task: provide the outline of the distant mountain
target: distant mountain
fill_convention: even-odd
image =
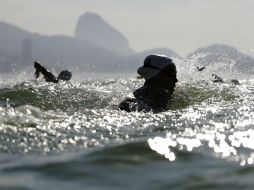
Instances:
[[[122,64],[125,69],[130,70],[134,70],[134,71],[139,67],[143,65],[143,60],[144,62],[145,57],[151,54],[158,54],[165,55],[171,58],[175,58],[182,59],[182,57],[173,51],[169,49],[163,48],[159,48],[155,49],[149,50],[134,54],[130,56],[125,59],[123,64]]]
[[[204,66],[212,65],[219,70],[226,71],[226,70],[231,72],[238,71],[244,72],[247,73],[252,73],[254,68],[254,59],[240,52],[236,49],[233,47],[226,45],[218,44],[214,44],[207,47],[201,48],[196,51],[188,56],[187,59],[196,59],[197,63],[201,65],[206,65]]]
[[[93,13],[87,12],[79,18],[78,22],[76,26],[74,37],[77,39],[89,40],[98,44],[99,45],[103,46],[103,47],[122,55],[130,55],[134,53],[134,52],[130,47],[128,43],[128,41],[123,35],[104,20],[98,15]]]
[[[47,36],[36,34],[30,33],[15,26],[2,22],[0,22],[0,69],[5,64],[5,71],[7,66],[5,61],[8,57],[8,60],[13,60],[15,59],[10,59],[10,56],[16,57],[16,54],[20,56],[13,61],[12,66],[15,65],[18,67],[22,67],[25,65],[31,65],[32,60],[39,60],[45,63],[45,65],[50,67],[58,65],[60,67],[80,67],[86,69],[95,69],[95,68],[99,71],[106,71],[116,67],[122,59],[122,56],[99,45],[91,41],[85,40],[80,41],[71,37],[63,36]],[[26,60],[26,63],[22,58],[22,46],[23,42],[28,39],[31,41],[31,47],[32,55],[31,60]]]
[[[31,35],[26,31],[13,25],[4,22],[0,22],[0,49],[6,53],[17,54],[15,55],[20,54],[21,50],[22,42],[23,40],[29,38]]]
[[[184,59],[172,50],[163,48],[145,51],[139,53],[135,53],[129,48],[127,40],[119,33],[105,23],[101,25],[107,25],[103,28],[108,28],[108,32],[112,30],[111,36],[106,31],[105,39],[101,39],[105,43],[106,39],[118,45],[114,46],[119,48],[122,40],[123,48],[127,48],[124,55],[118,52],[124,51],[119,49],[116,51],[104,45],[99,44],[99,35],[98,38],[98,42],[95,41],[96,37],[87,39],[81,39],[76,37],[58,36],[47,36],[28,32],[22,29],[7,23],[0,22],[0,72],[12,72],[13,68],[20,69],[27,67],[31,68],[34,60],[39,60],[48,68],[55,68],[57,72],[61,69],[70,69],[77,72],[81,71],[94,72],[122,73],[127,72],[136,73],[137,68],[141,66],[146,56],[150,54],[162,54],[172,58],[183,59],[182,63],[185,63]],[[254,69],[254,59],[246,55],[241,53],[236,49],[229,46],[219,44],[215,44],[204,48],[201,48],[191,54],[186,58],[186,64],[191,63],[197,64],[199,66],[211,66],[211,69],[219,71],[223,73],[227,71],[237,73],[240,71],[244,73],[253,73]],[[98,24],[96,20],[100,20],[97,16],[90,13],[87,13],[85,17],[97,17],[94,22]],[[97,36],[101,30],[103,29],[97,28]],[[114,41],[115,36],[118,40]],[[99,22],[103,22],[102,18]]]

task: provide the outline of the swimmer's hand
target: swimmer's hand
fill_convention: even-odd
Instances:
[[[135,98],[127,97],[118,105],[118,107],[120,110],[124,110],[128,112],[131,112],[131,103],[133,103],[137,100]]]
[[[135,78],[139,79],[143,79],[144,78],[140,75],[139,75]]]

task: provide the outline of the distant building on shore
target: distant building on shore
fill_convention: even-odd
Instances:
[[[22,59],[22,63],[25,65],[30,64],[30,63],[32,59],[32,41],[29,39],[24,39],[22,42],[22,51],[21,49],[22,53],[21,51],[22,57],[21,55]]]

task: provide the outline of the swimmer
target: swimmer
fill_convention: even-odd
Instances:
[[[222,78],[215,74],[213,74],[211,75],[215,78],[212,80],[214,83],[224,83],[225,82]],[[236,85],[240,85],[240,82],[236,79],[231,79],[230,81],[231,83]]]
[[[133,94],[135,98],[130,98],[128,97],[123,100],[118,106],[120,110],[124,110],[128,112],[135,111],[140,111],[147,112],[152,111],[156,113],[157,112],[165,111],[167,107],[169,100],[170,100],[174,90],[176,82],[178,81],[176,77],[176,73],[177,73],[175,65],[171,59],[165,56],[157,55],[148,55],[144,61],[144,65],[137,70],[137,72],[141,77],[145,79],[144,85],[140,88],[134,91]]]
[[[56,77],[50,72],[46,69],[37,61],[35,63],[34,61],[35,73],[35,78],[38,78],[40,76],[40,72],[44,77],[46,82],[50,82],[57,83],[60,81],[58,80],[69,81],[71,79],[72,75],[72,73],[71,72],[67,70],[61,71],[59,75],[57,76],[59,77]]]
[[[196,67],[198,71],[203,71],[206,67],[203,66],[203,67],[194,66]]]
[[[215,83],[224,83],[223,79],[217,75],[216,74],[212,74],[212,75],[214,78],[212,81]]]

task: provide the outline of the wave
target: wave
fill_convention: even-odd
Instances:
[[[211,84],[203,81],[196,83],[180,83],[177,88],[167,111],[160,114],[144,113],[128,113],[117,110],[117,105],[124,97],[142,84],[142,81],[132,79],[130,80],[123,80],[93,81],[53,84],[36,81],[29,81],[16,84],[6,84],[0,91],[0,119],[1,125],[0,129],[1,139],[1,144],[0,148],[1,152],[39,153],[56,152],[67,149],[78,148],[85,148],[103,146],[110,142],[123,142],[143,138],[147,138],[171,129],[167,123],[185,123],[186,121],[179,120],[179,116],[189,112],[189,108],[202,107],[220,104],[224,106],[230,104],[238,99],[234,89],[239,87],[228,84],[223,85]],[[196,123],[189,123],[193,125]]]
[[[49,188],[54,187],[55,182],[59,188],[59,180],[63,186],[62,189],[67,189],[71,183],[77,189],[81,189],[85,187],[91,189],[95,188],[98,189],[151,189],[180,188],[178,187],[195,189],[200,188],[225,188],[224,183],[217,183],[213,185],[219,175],[222,179],[228,179],[226,184],[232,189],[237,189],[242,185],[236,185],[232,182],[228,181],[234,181],[236,176],[245,176],[247,172],[251,172],[251,168],[240,169],[235,165],[214,158],[214,157],[205,155],[199,152],[180,151],[176,151],[179,159],[173,164],[164,159],[162,156],[157,154],[150,149],[146,141],[140,141],[138,142],[132,142],[119,145],[108,146],[90,151],[72,152],[63,153],[60,155],[54,155],[46,157],[30,156],[20,157],[16,157],[15,164],[8,164],[9,161],[1,164],[0,170],[5,177],[12,182],[11,186],[14,188],[21,187],[24,189],[37,189],[36,187],[44,188],[46,184]],[[23,176],[32,175],[35,183],[22,181],[19,179],[13,180],[18,174]],[[192,170],[196,171],[195,175]]]
[[[66,112],[70,112],[81,111],[85,109],[99,109],[110,108],[108,109],[116,108],[118,103],[127,95],[131,93],[135,89],[141,86],[141,82],[137,80],[111,80],[107,81],[74,83],[48,84],[43,82],[30,81],[17,84],[10,88],[4,88],[0,89],[0,106],[4,107],[8,106],[15,107],[26,105],[33,106],[43,110],[50,110]],[[221,100],[230,101],[236,97],[228,85],[223,88],[208,83],[204,81],[199,82],[190,84],[180,84],[176,89],[172,99],[169,105],[169,109],[178,109],[185,108],[194,104],[199,104],[205,101],[223,101]]]
[[[219,149],[221,157],[230,154],[229,159],[237,160],[243,163],[248,161],[253,147],[248,145],[245,141],[251,142],[251,137],[246,137],[248,133],[252,134],[252,112],[254,108],[253,102],[253,80],[242,80],[240,85],[235,85],[228,83],[218,84],[203,80],[187,82],[183,81],[178,84],[168,108],[168,111],[156,114],[150,113],[129,113],[117,110],[117,104],[128,94],[142,85],[142,81],[134,79],[128,80],[112,80],[92,81],[52,84],[39,81],[30,81],[19,83],[13,83],[1,85],[0,96],[1,103],[0,112],[0,153],[45,154],[57,153],[68,150],[88,150],[113,144],[119,144],[147,139],[153,139],[157,137],[165,138],[164,144],[168,145],[167,135],[172,136],[177,143],[176,150],[180,150],[184,146],[192,151],[194,147],[190,147],[180,143],[182,139],[194,139],[200,142],[198,149],[213,143],[208,152],[216,152],[221,145],[221,137],[229,138],[230,147],[237,150],[236,156],[231,157],[234,151],[223,153],[224,149]],[[241,143],[244,147],[235,147],[234,141]]]

